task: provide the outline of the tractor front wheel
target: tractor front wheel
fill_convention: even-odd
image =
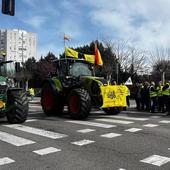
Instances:
[[[69,97],[68,98],[68,108],[71,118],[79,120],[84,119],[88,117],[91,109],[91,99],[88,92],[84,89],[78,88],[80,89],[73,89],[70,93]]]
[[[42,89],[41,98],[41,104],[45,114],[48,116],[59,115],[63,112],[63,106],[64,108],[62,97],[57,91],[52,88],[50,84],[45,84]]]
[[[6,114],[8,122],[14,124],[18,123],[22,123],[26,121],[28,114],[28,99],[26,95],[26,93],[21,90],[16,90],[18,91],[10,91],[8,94],[8,99],[7,106],[9,110]]]

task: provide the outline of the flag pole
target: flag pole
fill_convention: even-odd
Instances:
[[[65,36],[65,32],[63,37],[64,45],[64,55],[66,59],[66,54],[65,49],[66,49]]]

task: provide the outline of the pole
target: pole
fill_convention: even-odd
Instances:
[[[116,62],[116,77],[117,85],[119,82],[119,64],[120,63]]]
[[[23,31],[21,35],[22,37],[22,65],[24,62],[24,57],[23,44]]]

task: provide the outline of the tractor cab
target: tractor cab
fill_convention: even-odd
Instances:
[[[63,59],[57,60],[56,65],[58,75],[61,76],[77,77],[84,76],[92,76],[93,74],[93,65],[88,62],[84,61],[84,60],[67,58],[68,59]]]
[[[12,79],[15,75],[15,65],[13,61],[0,61],[0,76],[7,77],[12,77]]]

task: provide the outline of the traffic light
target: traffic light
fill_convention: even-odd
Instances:
[[[2,13],[8,15],[14,16],[15,12],[15,0],[2,0]]]

